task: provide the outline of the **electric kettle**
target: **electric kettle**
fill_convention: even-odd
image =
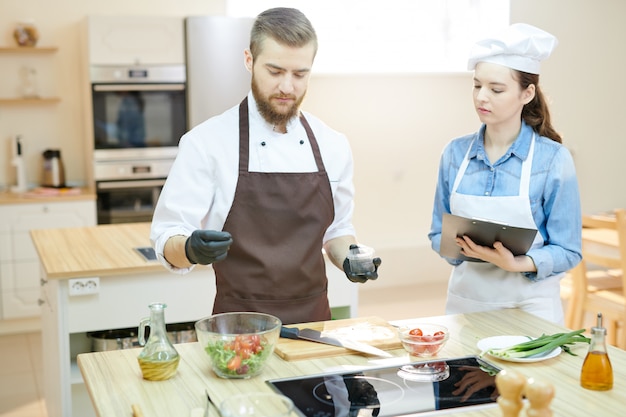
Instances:
[[[57,149],[48,149],[43,152],[43,181],[42,185],[45,187],[51,187],[60,188],[65,187],[65,179],[64,166],[61,157],[61,151]]]

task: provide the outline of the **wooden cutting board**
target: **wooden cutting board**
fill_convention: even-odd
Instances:
[[[381,318],[373,316],[373,317],[356,318],[296,324],[285,326],[287,327],[308,328],[324,332],[326,336],[341,338],[346,338],[367,343],[380,349],[387,350],[403,348],[397,334],[397,329]],[[344,348],[310,341],[280,338],[275,348],[275,354],[288,361],[295,360],[335,356],[349,354],[364,354],[359,352]]]

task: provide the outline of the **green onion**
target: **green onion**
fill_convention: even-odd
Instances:
[[[573,353],[568,345],[576,343],[590,343],[590,339],[582,335],[585,329],[581,329],[567,333],[558,333],[550,335],[544,334],[540,337],[505,348],[493,348],[481,353],[480,356],[482,356],[486,353],[496,357],[505,358],[527,358],[536,355],[549,352],[558,347],[562,347],[563,351],[575,356],[577,355]]]

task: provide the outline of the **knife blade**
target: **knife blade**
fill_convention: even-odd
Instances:
[[[307,328],[303,329],[281,326],[280,337],[293,339],[297,339],[310,341],[344,348],[372,355],[386,357],[392,357],[393,355],[383,350],[362,342],[325,336],[319,331]]]

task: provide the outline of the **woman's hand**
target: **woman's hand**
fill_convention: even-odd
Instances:
[[[466,235],[461,238],[457,237],[456,242],[461,249],[462,254],[465,256],[482,260],[493,264],[504,270],[514,272],[536,272],[536,267],[531,258],[525,255],[516,256],[499,241],[494,243],[493,248],[486,246],[482,246],[475,243]]]
[[[494,400],[498,394],[495,384],[494,378],[487,373],[479,369],[472,367],[461,367],[458,369],[465,372],[465,373],[461,380],[455,383],[456,390],[452,391],[453,395],[462,395],[461,402],[465,402],[475,393],[483,388],[492,387],[494,388],[491,396]]]

